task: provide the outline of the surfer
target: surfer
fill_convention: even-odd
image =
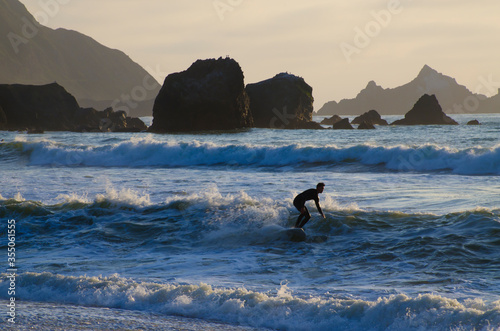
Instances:
[[[295,228],[302,228],[308,222],[311,217],[310,213],[304,203],[309,200],[314,200],[318,211],[322,215],[323,219],[325,216],[319,204],[319,199],[318,194],[323,192],[325,185],[324,183],[318,183],[315,189],[309,189],[303,192],[296,196],[293,202],[294,206],[299,210],[300,214],[295,224]]]

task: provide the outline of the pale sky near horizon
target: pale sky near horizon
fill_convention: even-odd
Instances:
[[[147,0],[20,0],[43,25],[53,28],[60,27],[78,31],[109,47],[121,50],[146,69],[161,83],[168,74],[185,70],[197,59],[214,58],[227,55],[238,61],[244,72],[246,84],[260,81],[285,71],[303,77],[313,88],[316,111],[327,101],[354,97],[372,79],[384,88],[391,88],[410,82],[425,64],[444,74],[451,76],[474,92],[480,88],[483,94],[492,95],[500,85],[500,0],[467,1],[463,0],[352,0],[338,1],[316,0]],[[485,79],[493,83],[487,87],[482,86]],[[492,94],[491,86],[497,87]]]

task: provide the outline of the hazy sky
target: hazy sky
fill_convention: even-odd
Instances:
[[[166,74],[185,70],[197,59],[211,58],[228,55],[239,62],[245,74],[245,84],[269,78],[280,72],[286,71],[302,77],[312,86],[316,111],[327,101],[353,97],[372,79],[385,88],[401,85],[414,78],[424,64],[453,77],[473,91],[487,78],[500,88],[500,0],[347,0],[343,1],[309,0],[169,0],[21,0],[42,24],[55,28],[73,29],[90,36],[108,47],[120,49],[149,71],[162,83]]]

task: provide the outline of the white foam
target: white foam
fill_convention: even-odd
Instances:
[[[20,192],[17,192],[14,197],[14,200],[18,202],[22,202],[26,201],[25,199]]]
[[[135,137],[121,143],[101,146],[70,146],[49,141],[23,142],[24,150],[30,153],[30,164],[35,165],[121,167],[150,167],[217,166],[274,167],[318,166],[331,166],[342,164],[358,163],[366,166],[383,165],[388,169],[399,171],[450,171],[454,173],[467,175],[500,174],[500,145],[489,148],[474,147],[462,150],[430,144],[412,147],[400,145],[396,146],[377,146],[370,144],[364,144],[343,148],[332,145],[322,147],[304,146],[295,144],[282,146],[269,146],[241,144],[234,145],[195,141],[187,142],[160,142],[148,136],[144,138]]]
[[[140,193],[132,189],[128,188],[123,188],[118,191],[112,187],[106,189],[106,194],[98,194],[96,197],[96,203],[106,202],[110,202],[116,205],[126,205],[136,207],[146,207],[152,205],[149,194],[145,193]]]
[[[292,330],[407,330],[411,329],[428,330],[498,330],[500,325],[500,302],[486,303],[479,299],[461,301],[432,294],[423,294],[416,297],[410,297],[404,294],[387,296],[374,301],[357,298],[334,297],[330,294],[326,296],[296,295],[285,283],[274,291],[262,292],[248,290],[243,287],[235,288],[216,288],[208,284],[186,285],[139,282],[114,275],[107,277],[65,276],[48,273],[25,273],[18,276],[17,297],[21,300],[48,302],[69,303],[86,306],[118,308],[192,317],[250,326]],[[7,294],[8,282],[6,274],[2,274],[0,285],[0,295],[4,300]]]
[[[23,196],[21,192],[17,192],[11,199],[3,197],[0,193],[0,200],[13,200],[17,202],[25,202],[26,200]]]
[[[324,194],[321,198],[320,196],[321,203],[320,201],[321,206],[324,211],[340,211],[349,212],[362,211],[364,210],[360,208],[356,202],[351,202],[346,204],[342,204],[337,201],[332,195],[328,194]]]
[[[86,205],[94,203],[109,203],[114,206],[121,206],[141,208],[151,206],[152,204],[149,194],[142,192],[142,193],[129,188],[122,188],[119,190],[115,189],[111,184],[108,184],[104,193],[96,194],[93,199],[88,196],[88,193],[79,193],[59,194],[55,199],[57,205],[72,204],[82,204]]]
[[[59,194],[56,198],[57,202],[63,204],[67,204],[78,203],[87,204],[91,203],[91,201],[88,197],[88,193],[81,194],[75,193],[72,193],[68,194]]]

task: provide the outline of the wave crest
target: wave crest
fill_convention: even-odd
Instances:
[[[67,303],[88,306],[116,308],[153,312],[170,315],[178,315],[250,326],[277,329],[304,330],[332,330],[372,329],[375,325],[382,329],[392,329],[396,330],[422,328],[427,330],[464,329],[492,330],[500,324],[500,302],[486,303],[480,299],[459,301],[432,294],[423,294],[413,298],[403,294],[386,296],[374,301],[329,294],[320,297],[299,295],[283,284],[277,289],[265,292],[249,290],[243,287],[235,288],[221,288],[202,283],[197,285],[166,284],[162,283],[140,282],[114,275],[108,277],[66,276],[49,273],[34,273],[28,272],[18,276],[18,297],[22,300]],[[9,282],[5,273],[0,284],[0,296],[5,299]]]
[[[285,167],[289,168],[320,167],[330,168],[352,166],[359,171],[359,166],[366,167],[364,171],[372,171],[377,169],[406,172],[427,172],[444,171],[464,175],[500,175],[500,145],[489,148],[476,147],[460,150],[434,145],[426,145],[414,147],[404,146],[375,146],[364,144],[348,147],[327,146],[321,147],[302,146],[295,144],[283,146],[269,146],[238,144],[219,145],[211,142],[163,142],[148,138],[132,138],[125,142],[100,146],[72,146],[48,141],[32,142],[22,142],[24,151],[29,154],[29,161],[31,165],[118,167],[195,167],[199,166],[210,167],[216,166],[233,167]]]

